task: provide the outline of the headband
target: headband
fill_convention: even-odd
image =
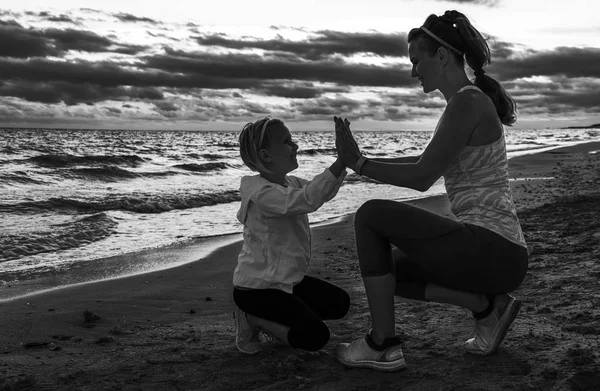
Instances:
[[[260,134],[258,146],[260,148],[262,145],[266,129],[270,121],[272,121],[272,119],[268,117],[265,117],[266,120],[265,123],[264,123]]]
[[[439,37],[423,26],[421,26],[420,29],[432,38],[444,46],[451,50],[457,54],[462,57],[465,54],[443,40]]]

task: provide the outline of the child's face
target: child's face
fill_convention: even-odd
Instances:
[[[267,168],[276,174],[282,174],[284,175],[298,168],[297,155],[298,145],[292,141],[292,138],[289,130],[284,124],[278,123],[269,128],[270,135],[268,145],[265,149],[268,153],[270,159],[267,163]]]

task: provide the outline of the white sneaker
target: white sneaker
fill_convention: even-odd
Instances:
[[[349,367],[368,368],[386,372],[397,371],[406,368],[406,364],[400,344],[388,347],[382,351],[375,350],[371,348],[366,340],[370,336],[366,336],[357,339],[349,343],[341,343],[336,346],[334,355],[341,363]]]
[[[475,331],[475,337],[470,339],[465,342],[465,348],[468,353],[487,356],[494,353],[505,337],[508,330],[519,312],[521,305],[521,301],[510,295],[505,294],[495,296],[492,312],[486,317],[482,319],[476,320]]]
[[[245,313],[236,307],[233,315],[235,323],[236,335],[236,348],[242,353],[248,355],[253,355],[257,353],[261,350],[261,342],[259,336],[259,330],[253,328],[248,322]]]

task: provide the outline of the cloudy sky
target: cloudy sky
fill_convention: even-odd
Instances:
[[[445,104],[440,93],[423,94],[417,81],[411,78],[405,37],[411,28],[420,26],[428,15],[454,8],[466,14],[480,31],[489,37],[490,46],[496,51],[486,72],[502,82],[518,103],[519,115],[515,128],[575,126],[600,123],[600,2],[594,0],[463,0],[445,1],[423,0],[224,0],[116,1],[20,0],[0,5],[0,127],[44,127],[141,129],[239,130],[244,123],[268,115],[283,118],[293,130],[330,129],[333,115],[348,116],[355,129],[433,129]]]

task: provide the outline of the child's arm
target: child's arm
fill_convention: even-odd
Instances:
[[[255,190],[250,198],[255,203],[264,211],[274,215],[295,215],[308,213],[316,211],[326,202],[333,198],[337,193],[344,179],[346,172],[341,162],[336,161],[331,166],[322,173],[316,176],[310,181],[300,181],[302,187],[294,187],[290,186],[286,187],[272,183],[264,184]]]
[[[342,172],[344,171],[345,167],[341,160],[338,157],[333,164],[329,167],[329,169],[336,178],[339,178]]]

